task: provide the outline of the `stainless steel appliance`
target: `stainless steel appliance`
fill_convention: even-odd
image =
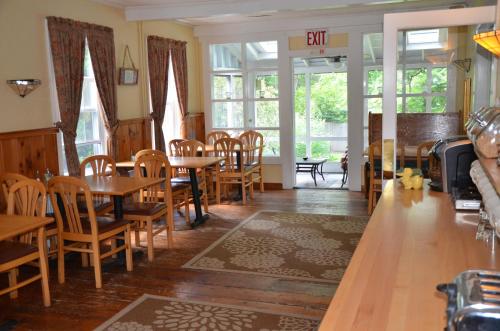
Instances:
[[[475,331],[480,330],[489,331],[500,330],[500,272],[481,270],[471,270],[460,273],[452,283],[445,284],[441,284],[437,286],[438,291],[447,294],[448,299],[446,312],[447,316],[447,324],[445,328],[446,331]]]
[[[454,189],[467,189],[474,185],[469,173],[472,162],[477,159],[472,142],[465,136],[459,136],[438,141],[432,148],[430,152],[440,164],[441,174],[440,178],[434,178],[430,185],[433,190],[452,193]]]

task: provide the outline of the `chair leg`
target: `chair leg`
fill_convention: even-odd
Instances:
[[[368,196],[368,212],[371,216],[373,209],[373,195],[374,193],[373,188],[370,184]]]
[[[254,200],[254,187],[253,174],[250,174],[250,184],[249,188],[250,194],[250,199]]]
[[[208,213],[208,200],[207,187],[207,183],[206,180],[203,186],[203,198],[202,196],[204,203],[204,212],[207,213]]]
[[[87,253],[81,253],[82,267],[88,267],[89,265],[89,254]]]
[[[62,238],[62,236],[58,236],[58,282],[62,285],[65,281],[65,270],[64,251],[64,241]]]
[[[17,268],[13,269],[11,269],[8,274],[9,283],[9,287],[13,287],[13,286],[17,285]],[[11,292],[10,291],[9,295],[11,299],[16,299],[18,296],[18,292],[19,291],[15,290]]]
[[[135,245],[136,247],[140,247],[141,246],[140,239],[140,230],[139,230],[140,228],[138,224],[136,222],[136,228],[134,230],[135,241]]]
[[[220,198],[221,190],[221,186],[219,177],[217,174],[216,183],[216,203],[219,204],[221,203],[221,196]]]
[[[245,205],[246,205],[247,201],[246,200],[246,187],[245,183],[246,185],[245,177],[242,178],[242,184],[241,182],[242,188],[242,204]]]
[[[93,240],[92,244],[91,244],[93,252],[92,254],[93,256],[94,272],[95,274],[96,288],[102,288],[102,273],[101,269],[100,250],[99,243],[97,240]]]
[[[173,237],[174,225],[172,212],[169,210],[166,215],[166,224],[165,229],[167,233],[167,238],[168,248],[172,248],[173,246]]]
[[[116,249],[117,245],[117,243],[116,239],[111,239],[111,248],[112,250]],[[112,257],[112,258],[116,259],[117,258],[117,254],[113,254]]]
[[[151,262],[152,262],[154,258],[153,239],[153,234],[152,221],[150,220],[149,219],[146,223],[147,241],[148,261]]]
[[[260,166],[259,169],[259,174],[260,188],[260,192],[263,193],[264,193],[264,185],[263,176],[262,171],[263,173],[262,166]]]
[[[45,230],[43,227],[38,230],[38,236],[39,244],[38,242],[39,260],[39,265],[41,277],[41,283],[42,291],[44,306],[48,308],[51,304],[49,285],[48,260],[46,239]]]
[[[131,228],[130,223],[129,226],[128,224],[124,233],[126,249],[125,251],[126,257],[126,265],[127,271],[132,271],[133,269],[133,262],[132,258],[133,258],[132,254],[131,235]]]
[[[185,210],[184,215],[186,224],[188,224],[189,225],[191,221],[190,220],[189,202],[189,193],[186,189],[184,192],[184,204]],[[173,228],[172,229],[173,231]]]

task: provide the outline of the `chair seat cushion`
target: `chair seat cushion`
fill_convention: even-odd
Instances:
[[[34,253],[38,251],[37,247],[32,246],[24,243],[8,241],[0,241],[0,264],[3,264],[25,256]]]
[[[115,229],[121,227],[130,223],[130,221],[122,219],[120,220],[116,220],[111,217],[96,217],[96,220],[99,234],[107,232]],[[89,219],[85,217],[81,217],[83,232],[85,234],[91,234],[91,225]]]
[[[171,182],[171,187],[173,192],[180,191],[178,190],[183,190],[190,187],[190,182],[189,180],[186,182],[179,181],[173,182]],[[161,190],[165,190],[165,183],[162,183],[160,187],[161,187]]]
[[[99,213],[113,206],[111,201],[93,201],[94,207],[94,212]],[[86,202],[82,200],[83,201],[78,201],[78,208],[79,212],[84,213],[88,213]]]
[[[174,185],[174,183],[191,184],[190,177],[173,177],[171,180],[172,185]],[[199,176],[197,176],[197,181],[199,182],[203,179]]]
[[[124,214],[135,215],[147,216],[151,216],[167,208],[165,203],[143,202],[133,202],[124,204],[123,209]]]
[[[254,162],[245,163],[245,166],[248,167],[253,167],[260,166],[259,162],[257,161],[252,161]]]

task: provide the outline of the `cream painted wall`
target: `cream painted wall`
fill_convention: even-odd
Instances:
[[[201,111],[199,52],[199,43],[193,36],[192,28],[169,22],[149,22],[145,23],[127,22],[122,9],[104,5],[88,0],[0,0],[0,57],[2,61],[0,68],[0,110],[1,114],[0,132],[49,127],[53,122],[51,110],[45,24],[45,16],[58,16],[112,27],[114,32],[117,67],[121,66],[125,45],[129,46],[133,60],[140,71],[139,85],[117,87],[118,109],[118,119],[125,119],[142,117],[147,109],[147,91],[144,74],[146,69],[144,57],[146,53],[141,53],[141,33],[170,37],[188,42],[189,96],[189,112]],[[25,98],[21,98],[5,84],[6,79],[33,78],[42,80],[42,86]]]

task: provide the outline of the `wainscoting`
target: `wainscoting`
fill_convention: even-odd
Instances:
[[[58,160],[57,135],[58,129],[54,127],[50,128],[46,128],[12,132],[0,133],[0,172],[11,172],[20,173],[29,177],[33,178],[37,169],[42,175],[47,168],[53,173],[59,174]]]
[[[117,156],[117,161],[126,161],[130,160],[132,155],[142,149],[151,148],[152,144],[151,133],[151,123],[149,118],[138,118],[134,119],[120,120],[117,132],[118,147]]]

